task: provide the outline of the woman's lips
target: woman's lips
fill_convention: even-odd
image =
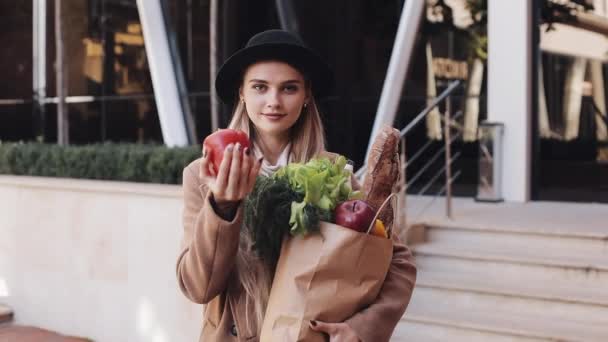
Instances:
[[[269,120],[273,121],[277,121],[281,119],[285,116],[287,115],[283,114],[265,114],[263,113],[262,115]]]

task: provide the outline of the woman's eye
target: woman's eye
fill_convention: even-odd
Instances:
[[[256,90],[261,91],[265,89],[265,85],[261,84],[257,84],[253,85],[253,88]]]
[[[288,92],[294,92],[298,90],[297,86],[291,85],[289,85],[284,87],[284,90]]]

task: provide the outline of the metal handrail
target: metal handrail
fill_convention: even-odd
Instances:
[[[405,127],[400,131],[400,138],[402,138],[422,121],[430,112],[442,102],[448,98],[462,83],[459,79],[450,83],[448,87],[438,96],[422,111]],[[355,175],[357,179],[361,179],[361,177],[367,169],[367,163],[365,163],[360,169],[356,171]]]
[[[408,160],[408,164],[405,166],[407,167],[415,162],[415,161],[422,153],[428,149],[428,147],[436,141],[429,139],[414,155],[413,157]],[[456,120],[461,116],[463,115],[463,111],[459,111],[452,119],[452,120]],[[463,129],[459,129],[459,137],[461,134]],[[443,117],[442,115],[442,119],[443,121]]]
[[[429,203],[420,210],[419,211],[416,215],[413,215],[414,220],[412,221],[417,222],[419,218],[437,199],[437,198],[445,193],[448,184],[444,184],[440,189],[437,194],[433,197]],[[450,180],[449,183],[450,185],[456,181],[460,176],[461,174],[461,170],[458,170],[455,174]]]
[[[446,149],[445,145],[437,151],[431,158],[412,178],[409,183],[410,185],[416,182],[417,179],[436,161]],[[449,144],[450,144],[463,135],[460,131],[458,134],[451,138]],[[405,167],[407,168],[410,165],[409,161],[408,163]]]
[[[447,88],[427,106],[427,108],[420,113],[419,113],[417,117],[413,120],[404,128],[400,132],[400,137],[403,137],[411,130],[436,107],[442,102],[448,98],[457,88],[461,83],[460,79],[455,81],[451,82]]]
[[[418,194],[419,195],[423,194],[441,175],[441,174],[445,172],[446,168],[450,165],[451,165],[460,157],[461,153],[462,152],[459,152],[455,154],[455,155],[451,157],[450,161],[443,166],[432,178],[427,184]]]
[[[442,173],[445,173],[445,184],[439,194],[436,194],[432,202],[445,190],[446,194],[446,217],[452,218],[452,207],[451,203],[452,189],[452,182],[460,176],[460,170],[452,177],[452,165],[461,155],[460,151],[453,156],[451,154],[451,144],[463,134],[462,126],[456,123],[456,119],[462,115],[461,111],[456,114],[453,118],[450,118],[451,106],[451,94],[459,87],[462,82],[458,80],[450,83],[446,89],[438,96],[404,128],[400,130],[401,152],[402,167],[399,188],[399,198],[404,198],[408,187],[412,185],[420,176],[424,171],[428,169],[437,158],[445,151],[445,165],[432,178],[429,183],[423,186],[422,194],[440,177]],[[410,132],[435,108],[444,101],[446,100],[445,113],[440,116],[444,124],[444,145],[418,173],[407,185],[405,182],[406,167],[411,163],[406,162],[405,155],[405,137]],[[356,178],[360,180],[366,171],[367,167],[367,162],[355,173]],[[450,132],[452,128],[456,128],[458,132],[453,138]],[[404,215],[400,215],[403,225],[408,226]],[[413,159],[414,160],[422,154],[422,150],[417,152]],[[424,151],[433,141],[425,143]],[[405,208],[400,208],[400,210],[405,210]]]
[[[463,114],[460,112],[452,118],[450,118],[451,106],[451,98],[447,97],[445,113],[439,116],[444,124],[444,146],[440,149],[435,154],[418,172],[405,187],[406,189],[416,182],[421,176],[439,157],[443,153],[445,157],[445,162],[443,166],[422,188],[416,195],[422,195],[439,179],[442,174],[445,174],[445,184],[433,198],[430,204],[426,206],[424,210],[430,206],[440,196],[445,192],[446,204],[446,215],[450,220],[452,217],[452,183],[462,174],[459,169],[453,177],[452,175],[452,165],[457,161],[461,154],[461,152],[452,155],[451,148],[452,143],[463,135],[463,127],[455,121]],[[452,127],[459,132],[453,136],[451,134]],[[415,156],[417,158],[421,154],[420,150]],[[424,148],[426,149],[431,144],[427,143]]]

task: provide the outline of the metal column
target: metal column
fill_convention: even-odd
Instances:
[[[164,141],[167,146],[184,146],[194,143],[193,130],[191,124],[189,133],[189,107],[187,94],[180,94],[179,82],[182,70],[181,71],[179,60],[175,60],[177,53],[171,51],[171,43],[168,33],[168,29],[163,12],[162,0],[137,0],[137,5],[142,26],[146,52],[148,60],[154,89],[155,99]]]
[[[47,23],[46,19],[47,5],[47,0],[32,0],[33,16],[33,43],[32,47],[33,71],[33,98],[35,105],[35,110],[40,117],[40,133],[44,138],[45,126],[45,107],[44,103],[46,96],[46,28]]]
[[[393,125],[398,108],[405,79],[410,63],[412,53],[419,28],[426,4],[424,0],[406,0],[402,11],[397,33],[382,91],[366,154],[366,162],[374,139],[383,125]]]
[[[275,3],[277,10],[281,27],[282,29],[290,32],[298,36],[300,35],[299,31],[299,27],[296,14],[295,12],[294,5],[292,0],[276,0]]]

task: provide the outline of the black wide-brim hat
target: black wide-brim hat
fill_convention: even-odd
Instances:
[[[309,48],[298,38],[289,32],[281,30],[267,30],[253,36],[243,49],[239,50],[229,57],[219,69],[215,82],[216,91],[221,100],[227,104],[233,104],[237,97],[238,91],[243,74],[247,67],[256,62],[266,60],[277,60],[285,62],[300,71],[311,83],[313,94],[317,99],[328,95],[333,85],[333,73],[331,69],[314,51]]]

